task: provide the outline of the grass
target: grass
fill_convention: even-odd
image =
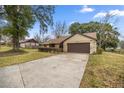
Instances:
[[[101,55],[90,55],[89,61],[86,67],[86,69],[83,77],[81,81],[80,87],[86,87],[84,88],[88,87],[86,88],[90,87],[94,87],[96,88],[98,87],[103,88],[107,87],[111,88],[116,87],[121,88],[119,87],[124,87],[124,55],[120,54],[113,53],[109,52],[105,52]]]
[[[41,58],[47,57],[53,55],[54,55],[54,54],[46,52],[40,52],[36,49],[22,49],[18,52],[14,52],[10,50],[12,49],[9,47],[4,47],[6,46],[0,48],[0,67],[11,65],[22,63],[34,60]]]
[[[120,54],[124,54],[124,49],[117,49],[113,52]]]

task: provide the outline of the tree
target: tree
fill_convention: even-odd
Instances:
[[[3,39],[3,29],[5,25],[6,22],[5,21],[0,19],[0,46],[1,48],[1,43]]]
[[[48,35],[46,36],[42,36],[41,38],[41,35],[37,33],[34,35],[34,40],[35,38],[36,42],[37,40],[40,45],[42,42],[45,42],[49,40],[50,39]]]
[[[38,40],[39,45],[42,41],[41,37],[37,32],[34,36],[34,38],[37,42]]]
[[[65,36],[67,34],[68,30],[65,22],[61,23],[62,22],[58,22],[54,25],[53,29],[53,33],[56,38],[58,38],[62,36]]]
[[[115,24],[114,23],[117,21],[117,17],[116,19],[113,17],[116,17],[116,15],[111,13],[106,12],[106,15],[104,17],[100,18],[100,21],[97,21],[101,24],[99,25],[100,29],[99,28],[98,32],[99,37],[98,44],[99,47],[104,49],[105,51],[106,47],[111,47],[116,48],[119,42],[118,36],[120,35],[117,31],[117,27],[112,26],[111,23]]]
[[[116,48],[118,44],[119,41],[118,36],[120,35],[117,30],[118,30],[117,27],[112,26],[109,22],[109,18],[110,19],[112,20],[110,14],[109,16],[107,15],[108,16],[102,19],[104,20],[100,22],[96,22],[90,21],[92,22],[80,24],[79,22],[77,25],[77,22],[72,24],[70,27],[70,34],[80,33],[81,34],[88,32],[96,32],[97,34],[97,43],[98,47],[103,48],[105,50],[107,48]]]
[[[70,34],[74,34],[79,33],[80,29],[80,23],[79,22],[75,22],[74,24],[73,22],[69,28],[69,32]]]
[[[40,32],[45,31],[43,32],[47,31],[46,32],[48,31],[48,26],[53,26],[53,16],[55,7],[54,6],[46,5],[43,6],[39,5],[40,6],[36,5],[38,6],[32,6],[32,10],[36,20],[39,21],[40,25]]]
[[[1,6],[0,9],[0,18],[5,19],[3,20],[7,20],[8,24],[6,28],[4,29],[4,33],[8,34],[12,37],[13,41],[12,39],[13,45],[13,50],[15,50],[15,51],[19,49],[19,42],[20,38],[24,37],[24,36],[28,35],[28,29],[31,28],[32,28],[33,24],[37,21],[39,21],[40,25],[40,31],[45,30],[43,31],[47,31],[48,25],[52,25],[53,23],[52,15],[54,12],[54,7],[50,6],[20,6],[16,5],[18,6]]]
[[[92,21],[88,23],[81,23],[83,24],[76,22],[72,24],[71,25],[69,28],[69,32],[70,34],[74,34],[78,33],[81,34],[89,32],[98,32],[99,28],[100,30],[100,25],[99,27],[100,23],[98,22]]]
[[[0,30],[0,49],[1,47],[1,42],[2,38],[1,29]]]
[[[123,39],[120,43],[121,50],[122,49],[124,49],[124,43]]]
[[[45,37],[43,41],[45,42],[50,40],[50,36],[49,35],[45,36]]]

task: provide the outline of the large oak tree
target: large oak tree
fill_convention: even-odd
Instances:
[[[3,28],[5,28],[4,31],[5,34],[9,34],[11,36],[13,44],[13,50],[17,51],[18,49],[19,51],[19,40],[23,37],[29,34],[28,33],[29,28],[32,28],[33,25],[36,21],[40,23],[40,31],[46,31],[48,30],[48,26],[53,24],[53,20],[54,6],[23,6],[15,5],[17,6],[10,5],[6,5],[4,6],[0,6],[0,19],[2,20],[6,20],[7,22],[6,27]]]

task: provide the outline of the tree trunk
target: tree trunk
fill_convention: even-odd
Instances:
[[[2,36],[0,34],[0,49],[1,47],[1,42]]]
[[[16,32],[16,36],[13,36],[13,50],[15,51],[19,51],[19,46],[20,48],[19,41],[19,34],[20,33]]]
[[[106,46],[104,44],[103,48],[104,52],[106,50]]]
[[[20,46],[19,43],[19,32],[17,30],[17,35],[16,44],[16,48],[18,52]]]
[[[13,38],[13,49],[14,51],[18,51],[19,49],[19,43],[17,39],[15,38]]]

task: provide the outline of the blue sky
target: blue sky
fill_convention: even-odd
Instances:
[[[106,5],[92,5],[88,6],[84,5],[86,6],[80,5],[81,6],[77,5],[72,5],[74,6],[67,5],[69,6],[65,5],[67,6],[57,5],[59,6],[56,6],[54,15],[52,16],[54,16],[53,20],[54,18],[54,23],[60,21],[60,22],[64,22],[65,21],[68,26],[72,23],[75,22],[85,23],[96,19],[103,18],[101,17],[105,16],[105,14],[106,12],[113,13],[117,15],[118,20],[115,25],[117,28],[118,26],[118,30],[121,34],[122,35],[124,36],[124,31],[123,33],[124,29],[124,6]],[[37,21],[34,25],[33,30],[32,28],[29,32],[31,37],[33,37],[34,34],[39,32],[39,24]],[[52,36],[51,30],[50,28],[47,34],[51,36]]]

